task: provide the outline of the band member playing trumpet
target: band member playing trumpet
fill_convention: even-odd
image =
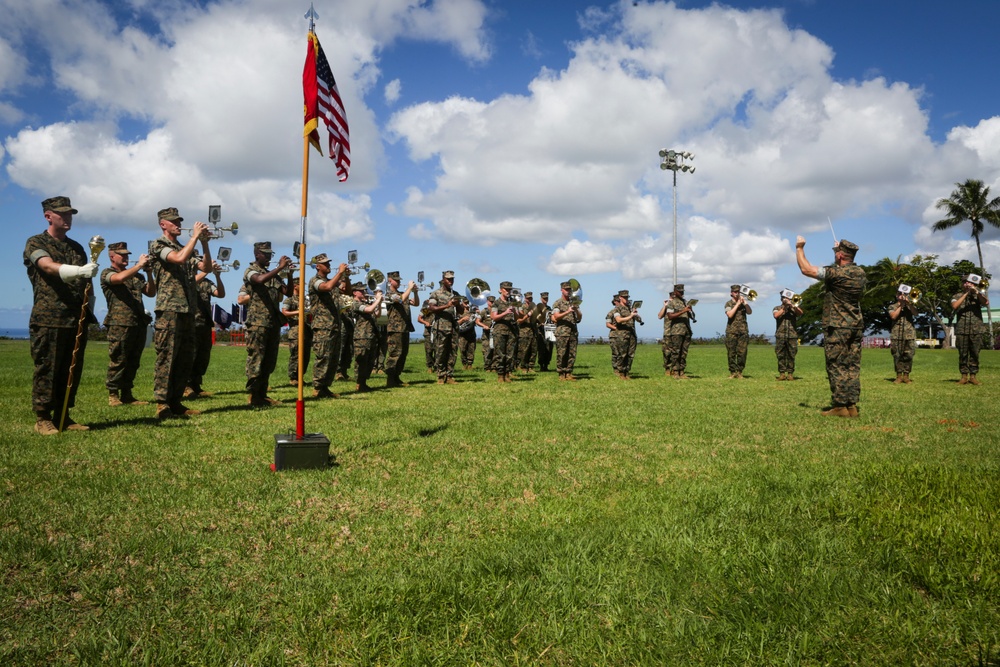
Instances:
[[[460,295],[452,289],[454,282],[454,271],[444,271],[439,289],[431,293],[428,303],[428,308],[434,316],[433,333],[435,348],[435,364],[439,384],[455,384],[454,369],[457,359],[458,318],[464,313]]]
[[[492,333],[494,344],[494,367],[497,373],[499,382],[512,382],[511,375],[513,368],[515,351],[518,340],[517,318],[518,314],[517,308],[518,304],[511,299],[511,291],[513,287],[511,281],[502,281],[499,286],[500,295],[491,307],[490,315],[493,322]]]
[[[462,361],[463,369],[471,370],[474,364],[477,338],[476,323],[478,316],[478,309],[472,306],[467,297],[462,297],[462,302],[466,312],[458,318],[458,354]]]
[[[518,347],[518,358],[521,371],[525,373],[533,373],[537,358],[536,325],[534,309],[536,305],[533,300],[533,292],[524,292],[524,300],[517,318],[519,334]]]
[[[274,252],[269,241],[254,243],[255,261],[244,272],[244,281],[251,295],[246,322],[246,338],[247,358],[246,367],[248,402],[253,407],[279,406],[281,402],[267,396],[270,375],[276,368],[281,328],[286,321],[280,310],[281,297],[292,293],[292,270],[285,271],[292,263],[289,257],[282,255],[274,269],[268,268]],[[282,282],[278,274],[288,274],[287,282]]]
[[[197,308],[197,294],[190,262],[197,246],[200,242],[203,258],[211,260],[206,232],[209,226],[199,220],[192,226],[190,239],[182,246],[178,241],[183,219],[176,208],[164,208],[157,215],[163,235],[151,243],[150,250],[157,286],[154,332],[154,344],[157,352],[154,380],[154,396],[157,406],[157,418],[164,419],[200,414],[200,411],[188,409],[181,402],[192,369],[195,356],[195,312]]]
[[[100,283],[107,302],[108,311],[103,323],[107,331],[109,360],[106,384],[109,394],[108,404],[113,407],[125,404],[148,405],[147,401],[139,401],[133,396],[134,379],[140,365],[141,357],[145,345],[147,329],[151,319],[146,313],[142,296],[154,297],[156,293],[156,284],[153,279],[148,255],[142,254],[133,266],[128,266],[130,252],[125,241],[108,244],[111,266],[101,273]]]
[[[380,312],[383,299],[382,289],[376,289],[373,297],[369,297],[365,283],[357,282],[352,285],[354,304],[353,308],[355,319],[353,345],[357,377],[356,392],[369,392],[370,388],[367,383],[372,373],[378,352],[378,345],[379,341],[377,319]]]
[[[865,271],[853,262],[859,247],[850,241],[842,240],[833,247],[834,263],[824,267],[813,266],[807,259],[804,253],[805,239],[799,235],[796,240],[796,260],[801,273],[806,276],[823,282],[825,287],[823,318],[826,365],[832,398],[832,407],[822,412],[823,416],[855,417],[859,414],[857,404],[860,397],[860,373],[862,342],[864,325],[861,308],[861,300],[866,283]]]
[[[387,274],[388,288],[386,297],[388,322],[386,326],[387,336],[386,344],[385,371],[387,378],[387,387],[398,387],[404,385],[400,377],[405,368],[406,359],[408,355],[410,333],[415,330],[412,323],[410,308],[419,305],[418,287],[414,281],[410,280],[405,291],[400,293],[399,289],[401,282],[399,271],[391,271]]]
[[[552,306],[552,320],[556,325],[555,337],[556,367],[560,380],[567,381],[576,381],[577,379],[573,374],[576,358],[578,343],[578,325],[583,318],[578,306],[571,302],[571,282],[565,281],[560,284],[561,295]]]
[[[293,275],[292,279],[293,293],[284,299],[281,306],[281,311],[288,323],[287,337],[289,356],[287,371],[290,385],[298,387],[299,346],[300,326],[304,344],[302,352],[303,362],[302,374],[304,384],[311,357],[312,341],[312,333],[311,316],[309,306],[311,299],[307,296],[304,305],[304,313],[300,313],[300,291],[298,278]]]
[[[675,284],[669,298],[659,312],[658,317],[664,321],[664,337],[663,348],[665,372],[675,379],[689,379],[685,373],[686,367],[686,360],[692,335],[690,324],[694,319],[694,314],[691,307],[684,299],[685,286],[681,284]]]
[[[727,318],[726,335],[726,344],[730,379],[743,379],[742,371],[745,369],[749,340],[749,334],[746,316],[752,313],[752,309],[746,299],[741,292],[741,285],[735,284],[731,286],[730,299],[724,306]]]
[[[226,293],[218,263],[211,259],[203,260],[196,251],[191,265],[195,273],[195,288],[198,301],[195,313],[195,359],[192,366],[191,376],[186,384],[184,398],[210,397],[211,393],[204,390],[202,386],[202,380],[209,367],[213,343],[211,334],[214,327],[211,298],[224,298]],[[214,281],[207,277],[214,274]]]
[[[911,384],[910,375],[916,347],[916,333],[914,323],[916,308],[910,299],[911,288],[901,285],[896,295],[896,300],[890,305],[888,314],[892,322],[890,333],[890,350],[893,357],[896,376],[893,384]]]
[[[309,281],[308,290],[309,301],[312,320],[312,349],[314,357],[312,382],[314,398],[338,398],[330,389],[335,377],[340,359],[342,344],[353,345],[353,340],[347,341],[343,337],[341,314],[342,302],[341,284],[344,276],[349,275],[349,266],[345,263],[340,264],[336,273],[331,274],[331,260],[324,252],[313,258],[312,263],[315,267],[317,274]]]
[[[981,277],[970,274],[963,278],[962,289],[951,298],[951,306],[954,312],[956,343],[959,353],[959,364],[962,377],[958,384],[982,384],[977,378],[979,367],[979,355],[982,343],[982,331],[983,327],[982,306],[989,306],[989,300],[985,290],[980,290]]]
[[[777,381],[794,381],[795,362],[798,344],[797,317],[802,315],[803,311],[794,300],[795,296],[790,290],[781,290],[781,303],[771,311],[776,322],[775,341],[775,350],[777,358],[779,374]]]
[[[629,290],[620,290],[618,294],[618,304],[615,310],[614,321],[618,335],[612,339],[612,345],[618,344],[618,368],[615,369],[616,375],[625,381],[631,379],[630,374],[637,346],[637,339],[635,327],[635,322],[641,321],[638,311],[632,307],[629,298]]]
[[[424,340],[425,361],[426,369],[429,374],[436,374],[435,353],[435,348],[433,340],[433,328],[434,316],[429,307],[429,300],[425,300],[422,305],[417,319],[418,323],[424,326],[423,336]]]

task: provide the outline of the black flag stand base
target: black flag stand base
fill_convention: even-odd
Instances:
[[[329,439],[321,433],[306,434],[301,438],[297,438],[295,434],[275,434],[275,443],[274,462],[271,467],[274,471],[293,469],[327,468],[335,464],[335,460],[329,453],[330,443]]]

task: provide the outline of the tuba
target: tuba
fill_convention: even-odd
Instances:
[[[487,299],[490,294],[490,286],[485,280],[478,278],[473,278],[467,283],[466,290],[466,296],[471,304],[478,308],[483,308],[487,303]]]
[[[571,306],[578,307],[583,303],[583,292],[582,287],[577,279],[571,277],[568,281],[570,285],[570,292],[569,299]]]

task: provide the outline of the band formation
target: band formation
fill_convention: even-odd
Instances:
[[[417,322],[424,327],[426,366],[440,384],[452,384],[459,356],[465,369],[472,369],[478,338],[485,368],[506,384],[517,370],[528,373],[554,365],[561,381],[576,381],[574,374],[583,291],[576,279],[560,283],[560,296],[550,307],[548,291],[539,293],[539,303],[504,280],[494,296],[484,279],[470,279],[464,296],[454,290],[455,272],[445,271],[437,288],[421,303],[418,290],[433,287],[409,281],[403,291],[399,272],[368,271],[363,281],[352,282],[351,276],[369,268],[342,263],[334,270],[326,253],[311,258],[316,274],[307,282],[308,312],[299,313],[297,266],[285,255],[271,268],[274,252],[267,241],[254,243],[254,262],[246,269],[236,302],[246,307],[246,392],[249,406],[264,407],[280,404],[266,394],[277,362],[282,326],[289,325],[289,382],[298,385],[300,355],[304,359],[303,379],[311,357],[313,397],[337,398],[331,387],[336,380],[347,380],[353,364],[358,392],[368,391],[371,374],[384,372],[387,387],[401,387],[413,326],[411,309],[418,309]],[[132,393],[150,323],[156,355],[153,394],[157,418],[163,420],[199,414],[181,401],[211,395],[201,387],[212,349],[211,299],[226,296],[221,273],[232,268],[212,259],[208,241],[222,237],[220,229],[199,221],[186,229],[177,208],[165,208],[156,213],[161,234],[133,263],[125,241],[107,245],[111,266],[101,271],[99,283],[107,302],[108,369],[106,381],[109,406],[148,405]],[[52,435],[64,430],[90,430],[70,417],[79,383],[89,324],[97,324],[92,312],[93,283],[104,242],[100,236],[90,240],[90,253],[68,236],[76,210],[68,197],[58,196],[41,202],[48,229],[27,239],[23,258],[35,297],[29,325],[34,370],[32,400],[38,434]],[[801,274],[824,283],[824,346],[832,406],[821,414],[840,417],[858,417],[863,326],[860,301],[865,287],[865,271],[854,262],[858,246],[844,239],[835,246],[833,264],[815,267],[805,256],[805,238],[796,239],[796,258]],[[976,385],[983,324],[982,308],[989,305],[985,281],[970,273],[951,301],[962,384]],[[676,285],[657,313],[663,324],[663,361],[666,375],[684,381],[696,299],[685,300],[683,284]],[[605,315],[615,375],[628,381],[636,350],[641,301],[631,302],[628,289],[612,296],[612,309]],[[898,383],[909,383],[917,335],[913,323],[918,292],[902,284],[888,313],[893,323],[889,340]],[[749,340],[747,321],[757,292],[735,283],[726,304],[726,344],[730,378],[742,380]],[[800,296],[783,289],[780,304],[773,309],[779,381],[794,381]],[[155,322],[145,311],[142,296],[155,297]],[[299,327],[304,327],[305,348],[299,353]],[[180,235],[189,230],[190,238],[182,245]]]

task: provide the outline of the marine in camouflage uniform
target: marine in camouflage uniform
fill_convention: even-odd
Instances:
[[[440,288],[431,293],[428,302],[428,307],[434,315],[433,333],[435,348],[435,368],[439,384],[452,384],[457,382],[453,376],[454,368],[457,358],[457,320],[464,312],[460,295],[452,290],[454,271],[444,271]]]
[[[433,329],[434,315],[430,310],[428,306],[428,301],[425,300],[421,306],[421,310],[418,316],[418,323],[424,325],[423,336],[424,340],[425,362],[428,373],[436,373],[435,368],[435,348],[433,342]]]
[[[746,316],[752,313],[752,309],[740,292],[741,286],[735,283],[731,288],[731,297],[724,306],[727,317],[726,342],[728,365],[731,379],[742,379],[746,362],[749,340],[749,334]]]
[[[956,342],[959,354],[959,369],[962,377],[958,384],[981,384],[977,377],[979,369],[979,356],[982,343],[983,326],[982,307],[990,305],[987,295],[978,291],[978,285],[972,282],[972,275],[964,277],[962,289],[952,297],[951,304],[954,313]]]
[[[524,299],[518,319],[518,354],[519,366],[522,371],[528,373],[533,373],[537,357],[537,324],[535,318],[535,305],[532,292],[524,292]]]
[[[916,309],[909,299],[908,295],[897,291],[896,300],[889,308],[889,315],[892,322],[890,333],[890,350],[893,357],[896,376],[894,384],[907,384],[911,383],[910,375],[916,347],[916,332],[914,324]]]
[[[109,406],[116,407],[124,404],[148,405],[148,401],[139,401],[133,396],[134,379],[139,368],[146,339],[147,328],[151,318],[145,311],[143,296],[153,297],[156,293],[156,286],[152,276],[149,256],[143,253],[135,265],[128,267],[130,253],[125,242],[116,242],[108,245],[111,266],[101,273],[100,283],[107,303],[108,311],[103,323],[107,331],[109,363],[106,379],[106,387],[109,393]]]
[[[183,219],[175,208],[160,209],[157,215],[162,236],[151,242],[150,250],[157,293],[155,306],[154,345],[157,354],[154,376],[154,396],[157,406],[157,418],[162,419],[200,414],[198,410],[191,410],[181,403],[187,382],[190,377],[195,355],[194,323],[197,306],[197,295],[190,263],[197,244],[201,243],[203,256],[210,261],[208,240],[201,237],[208,228],[206,224],[199,221],[194,223],[190,239],[182,246],[178,240]]]
[[[353,342],[355,322],[353,307],[353,296],[349,274],[345,274],[340,283],[341,298],[345,300],[347,307],[342,308],[340,315],[341,335],[340,357],[336,372],[335,379],[346,381],[350,379],[350,369],[354,359],[354,351]]]
[[[560,380],[567,381],[575,381],[574,371],[578,344],[578,325],[582,318],[582,314],[579,309],[579,305],[571,301],[571,283],[567,281],[560,284],[561,295],[552,306],[552,320],[556,326],[555,335],[556,367]]]
[[[612,345],[618,344],[617,354],[618,366],[615,370],[617,376],[626,380],[630,379],[631,369],[637,346],[637,337],[635,327],[636,321],[641,321],[637,311],[630,307],[629,290],[621,290],[618,294],[618,304],[614,312],[614,322],[618,336],[612,340]]]
[[[494,345],[493,365],[497,373],[499,382],[512,382],[511,375],[514,368],[514,354],[518,341],[517,316],[516,303],[511,298],[512,282],[503,280],[500,284],[500,295],[494,302],[490,310],[490,315],[493,322],[492,327],[492,337]]]
[[[354,300],[353,312],[355,325],[353,343],[354,354],[356,365],[357,381],[356,390],[360,392],[370,391],[367,381],[371,376],[378,351],[378,329],[376,321],[382,305],[383,295],[380,290],[376,291],[371,303],[367,303],[368,298],[365,283],[357,282],[352,285]]]
[[[485,371],[490,372],[495,371],[494,362],[494,350],[492,336],[492,329],[493,321],[490,313],[493,305],[496,299],[494,295],[489,295],[485,306],[477,312],[476,321],[476,325],[482,329],[482,335],[480,341]]]
[[[91,280],[97,271],[97,264],[89,262],[87,253],[81,245],[66,235],[71,228],[73,215],[79,212],[72,206],[69,198],[59,196],[42,201],[43,214],[48,224],[46,231],[28,238],[23,254],[23,262],[33,289],[33,306],[29,322],[30,346],[34,367],[32,390],[32,406],[36,416],[35,431],[42,435],[53,435],[59,432],[53,420],[61,421],[65,401],[67,410],[64,426],[67,430],[90,430],[87,426],[74,422],[67,411],[75,405],[87,340],[87,324],[97,321],[88,310],[81,336],[68,400],[66,394],[78,326],[92,285]]]
[[[298,366],[300,349],[299,344],[300,332],[303,336],[304,344],[302,348],[303,366],[302,371],[304,384],[308,383],[307,371],[310,363],[313,335],[313,330],[311,325],[309,307],[312,298],[308,294],[305,303],[305,316],[300,318],[299,309],[299,281],[293,277],[293,293],[284,299],[281,306],[281,311],[288,323],[287,337],[289,353],[289,358],[287,370],[290,385],[298,386],[299,378]]]
[[[795,361],[798,345],[797,318],[803,312],[787,295],[783,294],[780,305],[771,310],[776,321],[775,344],[779,375],[777,379],[781,381],[794,381]]]
[[[540,292],[540,301],[536,308],[536,314],[535,321],[538,323],[536,327],[536,344],[538,359],[538,364],[541,371],[547,372],[551,364],[554,347],[554,342],[546,338],[546,334],[545,325],[549,320],[552,309],[548,304],[549,292]]]
[[[385,299],[387,315],[385,369],[387,380],[386,387],[399,387],[404,385],[400,377],[404,370],[409,348],[410,333],[414,331],[411,316],[411,307],[419,304],[418,290],[415,281],[409,281],[406,290],[400,293],[399,288],[401,284],[399,271],[392,271],[387,274],[388,292]]]
[[[292,262],[284,254],[273,269],[268,269],[273,253],[270,242],[259,242],[254,244],[255,261],[245,271],[243,280],[251,296],[245,325],[247,356],[246,367],[248,402],[252,407],[264,407],[281,403],[267,396],[270,375],[275,370],[280,342],[280,331],[286,320],[280,310],[281,297],[292,293],[290,271],[288,283],[283,283],[279,276]]]
[[[853,262],[859,246],[843,239],[833,248],[835,255],[834,264],[824,267],[817,267],[810,264],[804,254],[805,239],[799,235],[796,242],[796,259],[802,275],[823,281],[825,289],[823,310],[824,344],[827,371],[832,397],[832,407],[823,411],[824,416],[857,417],[861,389],[860,380],[861,353],[864,326],[860,303],[866,283],[866,277],[863,269]]]
[[[335,378],[341,355],[341,346],[345,344],[343,337],[341,312],[352,307],[354,302],[352,297],[342,293],[341,288],[345,276],[349,275],[349,268],[347,264],[340,264],[336,273],[331,275],[331,261],[325,253],[315,257],[311,263],[316,267],[317,273],[309,282],[308,292],[312,318],[312,348],[315,359],[312,382],[314,398],[337,398],[336,394],[329,389]],[[345,342],[349,347],[353,347],[353,340]]]
[[[611,365],[617,376],[620,363],[618,360],[619,344],[616,342],[619,336],[615,322],[615,318],[618,302],[618,296],[616,292],[613,296],[611,301],[613,308],[606,314],[605,321],[606,328],[609,330],[609,347],[611,355]]]
[[[669,299],[661,309],[659,317],[664,320],[664,339],[663,348],[665,372],[677,379],[687,379],[686,371],[686,361],[692,335],[690,323],[694,321],[693,312],[684,297],[685,286],[681,284],[675,284]]]
[[[212,394],[203,389],[202,382],[210,364],[213,342],[212,335],[214,326],[211,298],[225,298],[226,292],[217,264],[210,260],[203,270],[198,269],[196,262],[192,262],[192,267],[196,272],[195,279],[195,289],[197,297],[197,308],[195,312],[195,358],[192,365],[191,375],[184,392],[184,398],[210,397]],[[215,282],[207,277],[214,274]]]

